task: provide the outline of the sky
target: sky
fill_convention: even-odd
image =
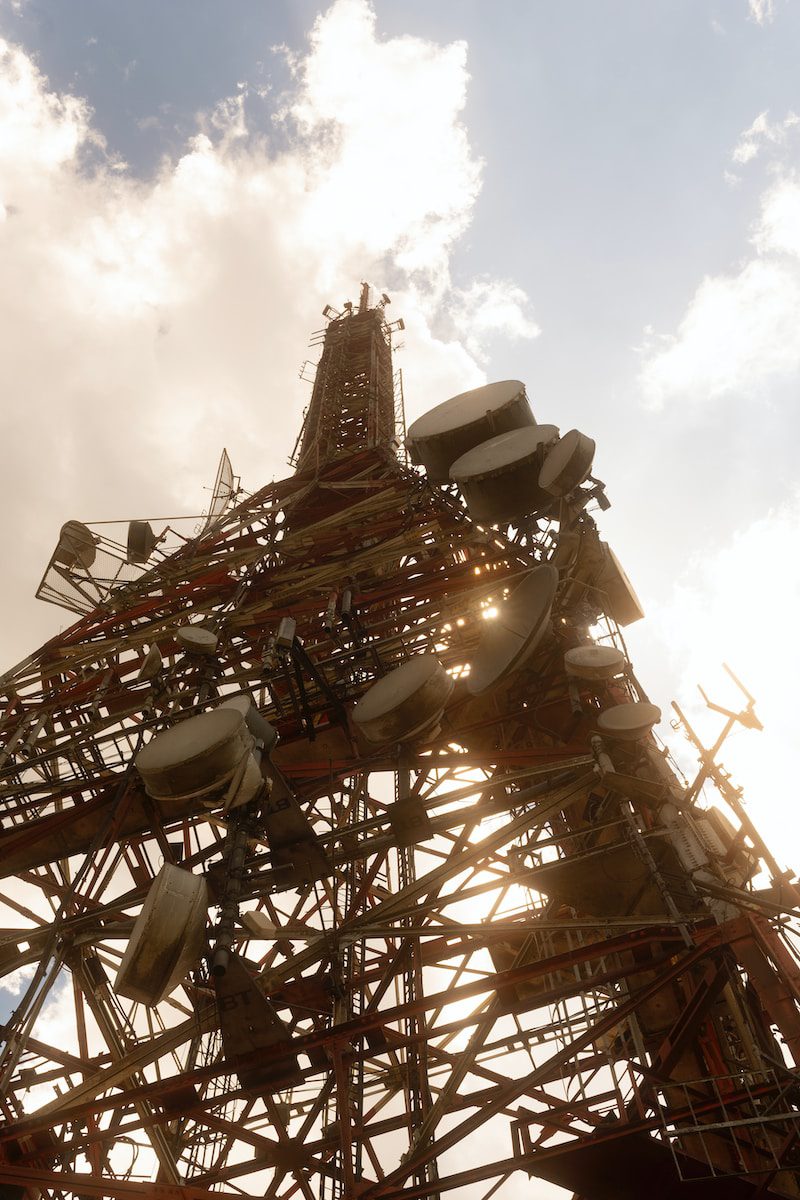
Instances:
[[[794,687],[800,665],[794,619],[800,586],[797,396],[800,382],[800,6],[796,0],[567,0],[557,5],[518,0],[334,0],[170,0],[0,0],[0,204],[3,505],[0,528],[5,583],[0,653],[8,666],[71,620],[68,614],[32,599],[62,523],[202,511],[223,445],[248,491],[284,475],[310,388],[298,375],[325,304],[356,298],[362,278],[388,293],[406,325],[401,352],[408,421],[450,395],[490,379],[523,379],[538,420],[581,429],[597,441],[596,469],[613,503],[600,522],[643,600],[647,619],[626,632],[637,675],[666,715],[660,730],[682,751],[667,722],[673,696],[697,719],[696,683],[731,708],[741,701],[719,665],[726,660],[755,695],[765,731],[734,734],[722,757],[783,864],[800,866],[800,830],[794,790]]]

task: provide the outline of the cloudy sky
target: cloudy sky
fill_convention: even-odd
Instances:
[[[521,377],[540,420],[583,429],[598,441],[596,467],[614,504],[602,523],[649,611],[629,639],[639,676],[665,711],[672,695],[688,705],[698,680],[724,702],[738,703],[718,665],[725,658],[756,694],[767,731],[738,735],[724,756],[773,842],[794,824],[794,685],[800,666],[793,618],[800,588],[797,392],[800,378],[800,5],[791,0],[568,0],[556,5],[516,0],[338,0],[328,5],[306,0],[137,0],[0,0],[0,188],[2,412],[4,613],[0,650],[9,665],[70,619],[32,597],[62,521],[200,512],[223,445],[249,490],[285,472],[309,388],[297,375],[324,304],[355,297],[362,278],[389,292],[407,327],[401,354],[409,419],[456,391],[492,378]]]

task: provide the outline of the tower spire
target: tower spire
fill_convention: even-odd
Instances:
[[[297,472],[314,474],[338,456],[369,447],[391,451],[395,437],[395,404],[392,359],[391,328],[385,317],[384,300],[371,307],[369,286],[365,281],[361,286],[358,308],[347,300],[340,313],[328,305],[323,312],[329,323],[324,331],[323,350],[317,369],[311,399],[301,435],[297,461]]]

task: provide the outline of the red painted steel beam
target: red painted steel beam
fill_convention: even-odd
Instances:
[[[57,1172],[35,1167],[25,1167],[2,1164],[0,1168],[0,1183],[18,1186],[24,1188],[49,1187],[98,1198],[112,1197],[116,1200],[191,1200],[242,1200],[242,1193],[207,1189],[189,1184],[173,1185],[156,1182],[135,1182],[72,1172]]]
[[[491,975],[484,979],[426,996],[388,1010],[366,1014],[325,1030],[312,1032],[293,1039],[287,1048],[265,1048],[262,1052],[265,1059],[278,1059],[357,1040],[370,1031],[433,1008],[471,998],[544,975],[578,962],[655,942],[682,944],[674,929],[653,931],[649,928],[630,932],[574,951]],[[0,1143],[87,1115],[120,1108],[141,1102],[160,1103],[171,1092],[192,1083],[199,1084],[230,1072],[229,1066],[223,1063],[198,1069],[190,1074],[185,1073],[151,1084],[116,1092],[100,1100],[96,1097],[77,1105],[63,1107],[39,1117],[33,1115],[0,1128]],[[531,1007],[539,1007],[567,998],[592,986],[600,986],[642,972],[642,963],[632,963],[613,971],[609,971],[542,993]],[[673,976],[720,944],[722,926],[704,932],[698,949],[660,976],[646,990],[647,994],[657,991]],[[639,1003],[638,995],[612,1013],[602,1024],[610,1028]],[[669,955],[648,965],[648,970],[656,971],[677,961]],[[571,1044],[572,1052],[582,1049],[580,1037]]]
[[[435,1183],[423,1186],[413,1185],[391,1187],[377,1191],[373,1188],[367,1194],[381,1196],[381,1200],[420,1200],[437,1192],[453,1190],[521,1170],[536,1174],[537,1163],[575,1152],[582,1146],[620,1143],[619,1154],[624,1156],[624,1140],[638,1135],[651,1133],[661,1127],[661,1116],[654,1116],[637,1122],[619,1123],[615,1126],[600,1127],[598,1131],[547,1147],[540,1147],[531,1152],[469,1168],[464,1171],[441,1177]],[[685,1110],[672,1114],[676,1122],[704,1116],[712,1117],[719,1112],[719,1105],[711,1101],[704,1104],[699,1103],[690,1110]],[[767,1100],[781,1090],[778,1085],[773,1084],[732,1095],[729,1103],[746,1102],[752,1098]],[[545,1111],[537,1115],[542,1123],[547,1120],[549,1114]],[[702,1188],[702,1182],[690,1181],[692,1189]],[[646,1181],[643,1181],[643,1194],[646,1195]],[[533,1116],[530,1123],[537,1123]]]
[[[445,1152],[469,1136],[490,1118],[527,1091],[530,1086],[536,1086],[546,1069],[552,1069],[557,1063],[571,1061],[579,1050],[587,1048],[595,1042],[598,1036],[608,1032],[618,1024],[620,1020],[634,1012],[643,1001],[648,999],[704,958],[718,941],[713,932],[704,935],[704,940],[692,950],[661,963],[648,964],[648,970],[656,970],[662,966],[667,967],[653,982],[640,989],[581,1034],[522,1080],[512,1080],[503,1095],[414,1155],[410,1155],[402,1167],[388,1175],[385,1182],[370,1189],[365,1195],[383,1200],[395,1184],[404,1180],[422,1165]],[[617,978],[636,972],[634,968],[618,973]],[[594,981],[584,981],[584,989],[595,986]],[[571,955],[557,956],[569,961]],[[634,965],[641,973],[641,963]],[[731,921],[731,926],[744,923]],[[741,937],[747,936],[743,929]]]

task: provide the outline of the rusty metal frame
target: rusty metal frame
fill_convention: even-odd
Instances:
[[[749,825],[741,825],[726,861],[697,878],[670,847],[660,809],[668,797],[689,824],[702,814],[653,740],[618,749],[611,774],[591,741],[603,705],[646,698],[631,667],[611,685],[576,692],[563,670],[563,651],[585,637],[587,612],[603,624],[605,641],[626,651],[607,596],[577,569],[561,579],[550,646],[486,697],[471,697],[463,683],[488,610],[528,571],[551,558],[559,542],[557,509],[525,527],[484,528],[472,521],[453,489],[434,487],[394,454],[396,410],[388,326],[362,297],[362,306],[329,324],[294,475],[243,498],[206,528],[160,557],[0,679],[0,979],[40,970],[1,1026],[0,1182],[32,1193],[182,1197],[261,1195],[273,1200],[430,1197],[484,1182],[494,1195],[516,1171],[544,1175],[584,1152],[661,1138],[664,1152],[685,1116],[682,1094],[713,1132],[714,1169],[754,1196],[800,1196],[793,1134],[750,1121],[753,1137],[767,1137],[774,1168],[758,1174],[731,1168],[714,1088],[737,1105],[736,1080],[771,1071],[791,1112],[797,1107],[800,971],[796,949],[797,911],[730,879],[730,866],[741,847],[758,856]],[[234,944],[292,1035],[290,1045],[263,1051],[264,1059],[296,1056],[303,1082],[268,1095],[250,1093],[224,1058],[213,989],[203,966],[152,1013],[116,996],[112,981],[133,922],[162,860],[218,878],[227,818],[190,800],[166,804],[147,796],[131,766],[137,747],[168,724],[244,689],[282,735],[273,763],[330,863],[330,873],[306,886],[286,886],[265,833],[249,842],[241,901],[267,917],[275,931],[258,938],[240,922]],[[374,680],[420,651],[433,651],[458,682],[439,732],[402,752],[361,740],[347,713]],[[219,636],[219,657],[202,665],[183,654],[174,634],[187,615],[210,622]],[[399,846],[390,812],[399,797],[414,797],[431,825],[428,840]],[[636,867],[636,888],[608,878],[605,888],[628,898],[609,910],[600,894],[608,861]],[[282,617],[293,617],[302,646],[282,655],[273,637]],[[148,646],[158,645],[165,666],[154,682],[136,678]],[[582,509],[574,521],[587,545],[597,545],[595,521]],[[582,909],[573,903],[575,879],[582,872]]]

